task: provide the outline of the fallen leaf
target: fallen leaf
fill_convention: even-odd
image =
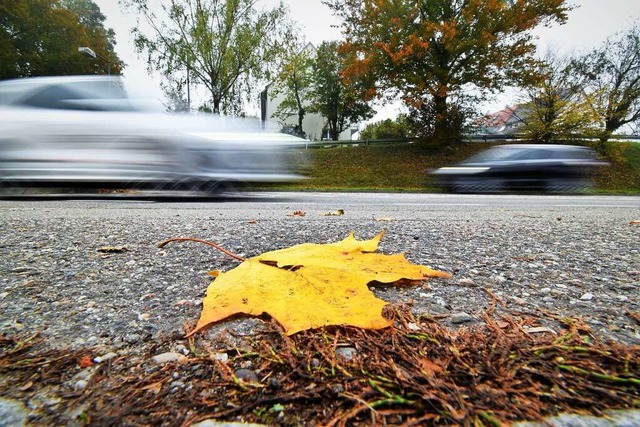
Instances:
[[[78,362],[79,367],[83,369],[93,365],[94,364],[93,360],[90,356],[86,356],[81,357]]]
[[[339,209],[333,212],[330,212],[322,214],[322,215],[327,216],[337,216],[344,215],[344,211],[343,209]]]
[[[34,384],[34,382],[33,381],[29,381],[23,385],[20,388],[19,386],[19,390],[24,392],[25,391],[29,390]]]
[[[287,216],[296,216],[303,217],[307,214],[305,212],[298,210],[296,211],[295,211],[291,214],[287,214]]]
[[[374,217],[374,220],[380,222],[386,222],[393,221],[394,219],[390,217]]]
[[[409,263],[402,254],[390,255],[375,253],[384,232],[372,239],[363,241],[356,240],[353,233],[340,242],[329,244],[304,244],[266,253],[246,260],[232,270],[220,274],[208,288],[200,318],[192,334],[211,324],[240,313],[256,316],[266,313],[280,323],[288,336],[304,330],[330,325],[349,325],[369,329],[380,329],[390,325],[391,321],[382,317],[382,310],[388,303],[374,296],[366,284],[373,281],[397,285],[402,279],[415,280],[424,280],[430,277],[451,278],[450,274],[423,266]]]
[[[630,225],[640,225],[640,220],[632,220],[631,222],[630,220]]]
[[[121,253],[126,252],[129,250],[124,246],[104,246],[97,249],[98,252],[107,253]]]
[[[145,386],[140,389],[147,391],[150,391],[155,394],[157,394],[161,391],[163,383],[159,381],[160,382],[155,382]]]

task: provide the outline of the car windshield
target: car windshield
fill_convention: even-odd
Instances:
[[[489,162],[500,161],[513,160],[519,158],[523,155],[524,151],[523,149],[510,147],[495,147],[477,154],[464,161],[464,163],[485,163]]]
[[[593,150],[561,146],[553,148],[543,147],[507,147],[502,146],[489,149],[478,154],[464,161],[463,163],[482,163],[502,161],[539,160],[555,159],[572,160],[595,160],[595,154]]]
[[[29,81],[5,86],[0,89],[0,105],[15,105],[39,108],[73,110],[110,111],[131,111],[135,110],[129,101],[125,90],[121,83],[113,80],[91,81],[74,81],[40,85],[34,88]]]

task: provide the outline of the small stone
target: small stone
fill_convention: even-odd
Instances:
[[[141,341],[141,339],[140,335],[136,334],[127,334],[124,338],[125,341],[129,344],[135,344]]]
[[[226,353],[217,353],[214,355],[214,359],[223,363],[227,363],[229,359],[228,354]]]
[[[183,381],[172,381],[169,388],[172,389],[183,388],[185,384],[184,383]]]
[[[163,364],[171,362],[181,361],[185,359],[185,356],[181,354],[172,352],[169,352],[160,354],[157,355],[152,357],[152,359],[155,363],[159,364]]]
[[[116,355],[118,354],[111,352],[101,356],[96,357],[93,361],[96,363],[100,363],[111,360],[112,359],[118,356]]]
[[[259,383],[259,379],[257,375],[254,371],[247,369],[238,369],[235,373],[236,378],[243,381]]]
[[[475,320],[472,316],[465,312],[461,312],[457,313],[453,313],[451,316],[451,322],[454,324],[459,324],[472,322]]]
[[[413,331],[417,331],[421,329],[418,325],[412,322],[409,322],[407,325],[408,329]]]
[[[86,380],[79,380],[75,383],[74,387],[76,391],[77,390],[80,391],[85,389],[87,387],[88,383]]]
[[[540,289],[540,293],[543,294],[547,294],[551,292],[553,290],[549,287],[545,287],[545,288]]]
[[[344,392],[345,391],[344,387],[340,384],[335,384],[331,386],[331,391],[336,395],[337,395]]]
[[[593,299],[594,297],[594,295],[590,293],[584,293],[580,298],[580,300],[587,301],[589,301]]]
[[[463,278],[458,281],[458,284],[465,286],[474,286],[475,284],[475,282],[471,279],[467,278]]]
[[[21,426],[26,424],[28,414],[26,409],[21,402],[2,398],[0,398],[0,425],[5,426]]]
[[[357,353],[356,349],[352,347],[341,347],[336,349],[336,356],[338,356],[342,358],[346,361],[350,361],[354,358]]]

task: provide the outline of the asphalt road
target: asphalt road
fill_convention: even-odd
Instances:
[[[555,211],[574,211],[589,215],[604,214],[607,210],[640,209],[640,197],[626,196],[558,196],[534,195],[465,195],[374,193],[260,192],[256,193],[243,193],[216,198],[174,197],[170,196],[138,198],[127,196],[82,197],[65,195],[0,200],[0,216],[31,218],[58,216],[71,218],[84,217],[96,218],[105,217],[150,217],[163,216],[209,217],[213,212],[228,219],[238,219],[242,220],[280,218],[284,215],[307,216],[332,216],[340,210],[344,211],[345,218],[360,219],[414,220],[444,214],[453,216],[468,215],[471,209],[479,215],[503,210],[528,212]]]
[[[499,315],[536,316],[538,323],[553,333],[562,326],[539,313],[582,318],[596,337],[633,345],[640,343],[640,326],[631,314],[640,312],[638,292],[640,281],[640,197],[588,196],[395,194],[377,193],[302,193],[248,193],[215,199],[103,197],[99,199],[61,196],[0,200],[0,334],[45,332],[46,341],[57,347],[100,348],[102,354],[123,351],[131,358],[162,342],[162,352],[185,348],[184,329],[200,316],[202,299],[211,280],[206,272],[235,268],[237,261],[202,244],[173,244],[161,250],[156,245],[167,238],[190,236],[209,240],[240,256],[249,257],[296,244],[336,242],[354,231],[358,239],[370,239],[383,229],[387,231],[380,249],[384,254],[404,253],[408,260],[452,273],[452,279],[435,279],[418,286],[371,286],[376,296],[392,304],[411,304],[412,312],[437,316],[441,324],[451,328],[482,323],[487,308],[493,305]],[[223,321],[202,334],[207,346],[234,337],[249,337],[262,327],[262,320],[242,317]],[[127,250],[103,253],[106,247],[123,247]],[[638,425],[636,410],[631,421],[621,425]],[[587,425],[607,427],[614,425],[595,421]],[[577,425],[573,421],[554,425]]]

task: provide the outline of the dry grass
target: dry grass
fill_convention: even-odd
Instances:
[[[465,143],[454,148],[437,151],[413,144],[378,145],[362,146],[341,146],[305,150],[311,156],[311,165],[308,169],[309,180],[296,184],[277,186],[282,189],[299,190],[337,191],[344,190],[369,191],[437,191],[427,175],[427,170],[457,163],[492,145],[483,143]],[[596,182],[596,192],[611,193],[640,193],[640,143],[611,142],[606,156],[611,163],[611,167],[601,169],[594,177]]]
[[[44,390],[60,399],[60,404],[41,411],[32,421],[36,424],[65,425],[74,420],[81,425],[186,425],[204,419],[286,425],[358,426],[363,425],[443,425],[490,426],[526,419],[532,420],[562,412],[599,414],[608,409],[640,408],[640,347],[598,341],[580,319],[553,319],[565,328],[556,335],[548,332],[528,333],[526,328],[538,325],[543,315],[498,315],[489,311],[480,326],[450,330],[431,317],[415,318],[407,307],[397,307],[388,313],[396,319],[395,326],[377,332],[345,327],[329,328],[285,336],[275,323],[267,321],[267,331],[245,338],[245,345],[226,347],[199,339],[191,342],[193,354],[184,361],[157,366],[148,359],[168,343],[158,343],[140,357],[122,356],[97,366],[90,366],[91,351],[47,350],[39,340],[5,336],[0,339],[1,395],[27,402]],[[61,385],[82,369],[95,370],[86,389],[78,392]],[[234,371],[247,366],[257,373],[259,382],[246,382],[235,377]],[[356,356],[348,361],[336,354],[336,349],[345,346],[356,349]],[[224,351],[230,356],[227,363],[216,360],[212,352]],[[171,387],[176,378],[183,383],[182,387]]]

